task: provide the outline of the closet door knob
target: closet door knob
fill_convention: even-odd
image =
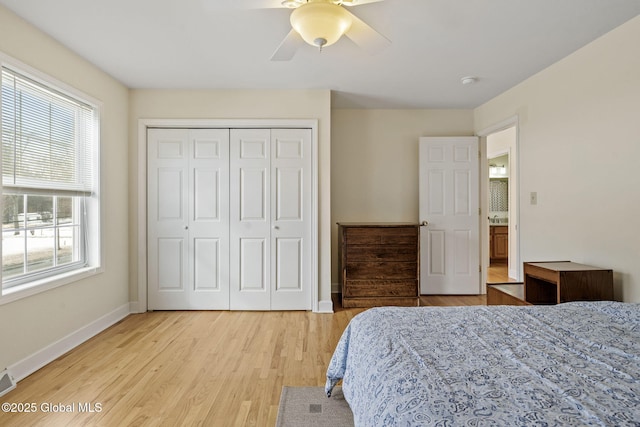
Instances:
[[[275,230],[278,230],[279,228],[279,226],[275,225],[274,225],[271,227]]]
[[[188,226],[184,226],[184,229],[187,230],[188,230],[189,227]]]

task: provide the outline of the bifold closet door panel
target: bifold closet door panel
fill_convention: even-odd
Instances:
[[[149,129],[148,134],[148,304],[150,309],[167,309],[183,307],[188,302],[188,238],[189,232],[185,227],[188,223],[188,130],[170,129]]]
[[[271,158],[270,129],[232,129],[230,133],[230,304],[231,310],[270,310],[270,267],[271,251],[270,238],[272,225],[271,221],[270,166]]]
[[[272,196],[271,211],[272,226],[271,233],[271,309],[276,310],[296,309],[301,310],[311,309],[311,196],[312,192],[311,175],[311,129],[271,129],[271,192]]]
[[[205,306],[210,309],[229,309],[229,133],[229,129],[191,129],[190,133],[191,149],[190,167],[189,204],[190,219],[189,228],[190,233],[189,248],[190,255],[189,278],[192,287],[190,307],[199,307]]]
[[[228,271],[229,239],[229,198],[228,169],[229,131],[225,129],[148,129],[148,303],[150,309],[229,309],[229,275]]]

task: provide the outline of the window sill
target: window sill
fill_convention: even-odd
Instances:
[[[56,288],[74,282],[102,273],[103,269],[98,267],[86,267],[43,279],[34,281],[6,289],[2,289],[2,293],[0,296],[0,305],[6,304]]]

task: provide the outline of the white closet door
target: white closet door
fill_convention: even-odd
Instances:
[[[300,310],[311,309],[311,267],[310,263],[311,245],[311,131],[307,129],[272,129],[271,134],[271,193],[272,197],[271,210],[271,310],[295,309]]]
[[[192,287],[189,307],[200,309],[229,309],[229,203],[229,129],[195,129],[190,131],[190,139],[191,157],[190,161],[189,210],[190,214],[189,231],[189,282]]]
[[[272,224],[271,222],[270,165],[271,158],[270,129],[232,129],[230,136],[230,306],[231,310],[270,310],[270,265],[271,253],[270,236]]]
[[[148,133],[148,296],[150,309],[224,309],[228,308],[228,171],[228,130],[216,130],[150,129]]]
[[[311,310],[311,165],[311,131],[307,129],[236,129],[231,131],[230,154],[230,242],[231,310]]]

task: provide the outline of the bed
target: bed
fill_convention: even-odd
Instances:
[[[356,426],[507,426],[531,425],[550,426],[565,425],[640,426],[640,304],[610,302],[573,302],[550,306],[389,307],[373,308],[359,314],[351,320],[338,343],[329,365],[325,390],[328,396],[341,379],[343,393],[352,410]]]

